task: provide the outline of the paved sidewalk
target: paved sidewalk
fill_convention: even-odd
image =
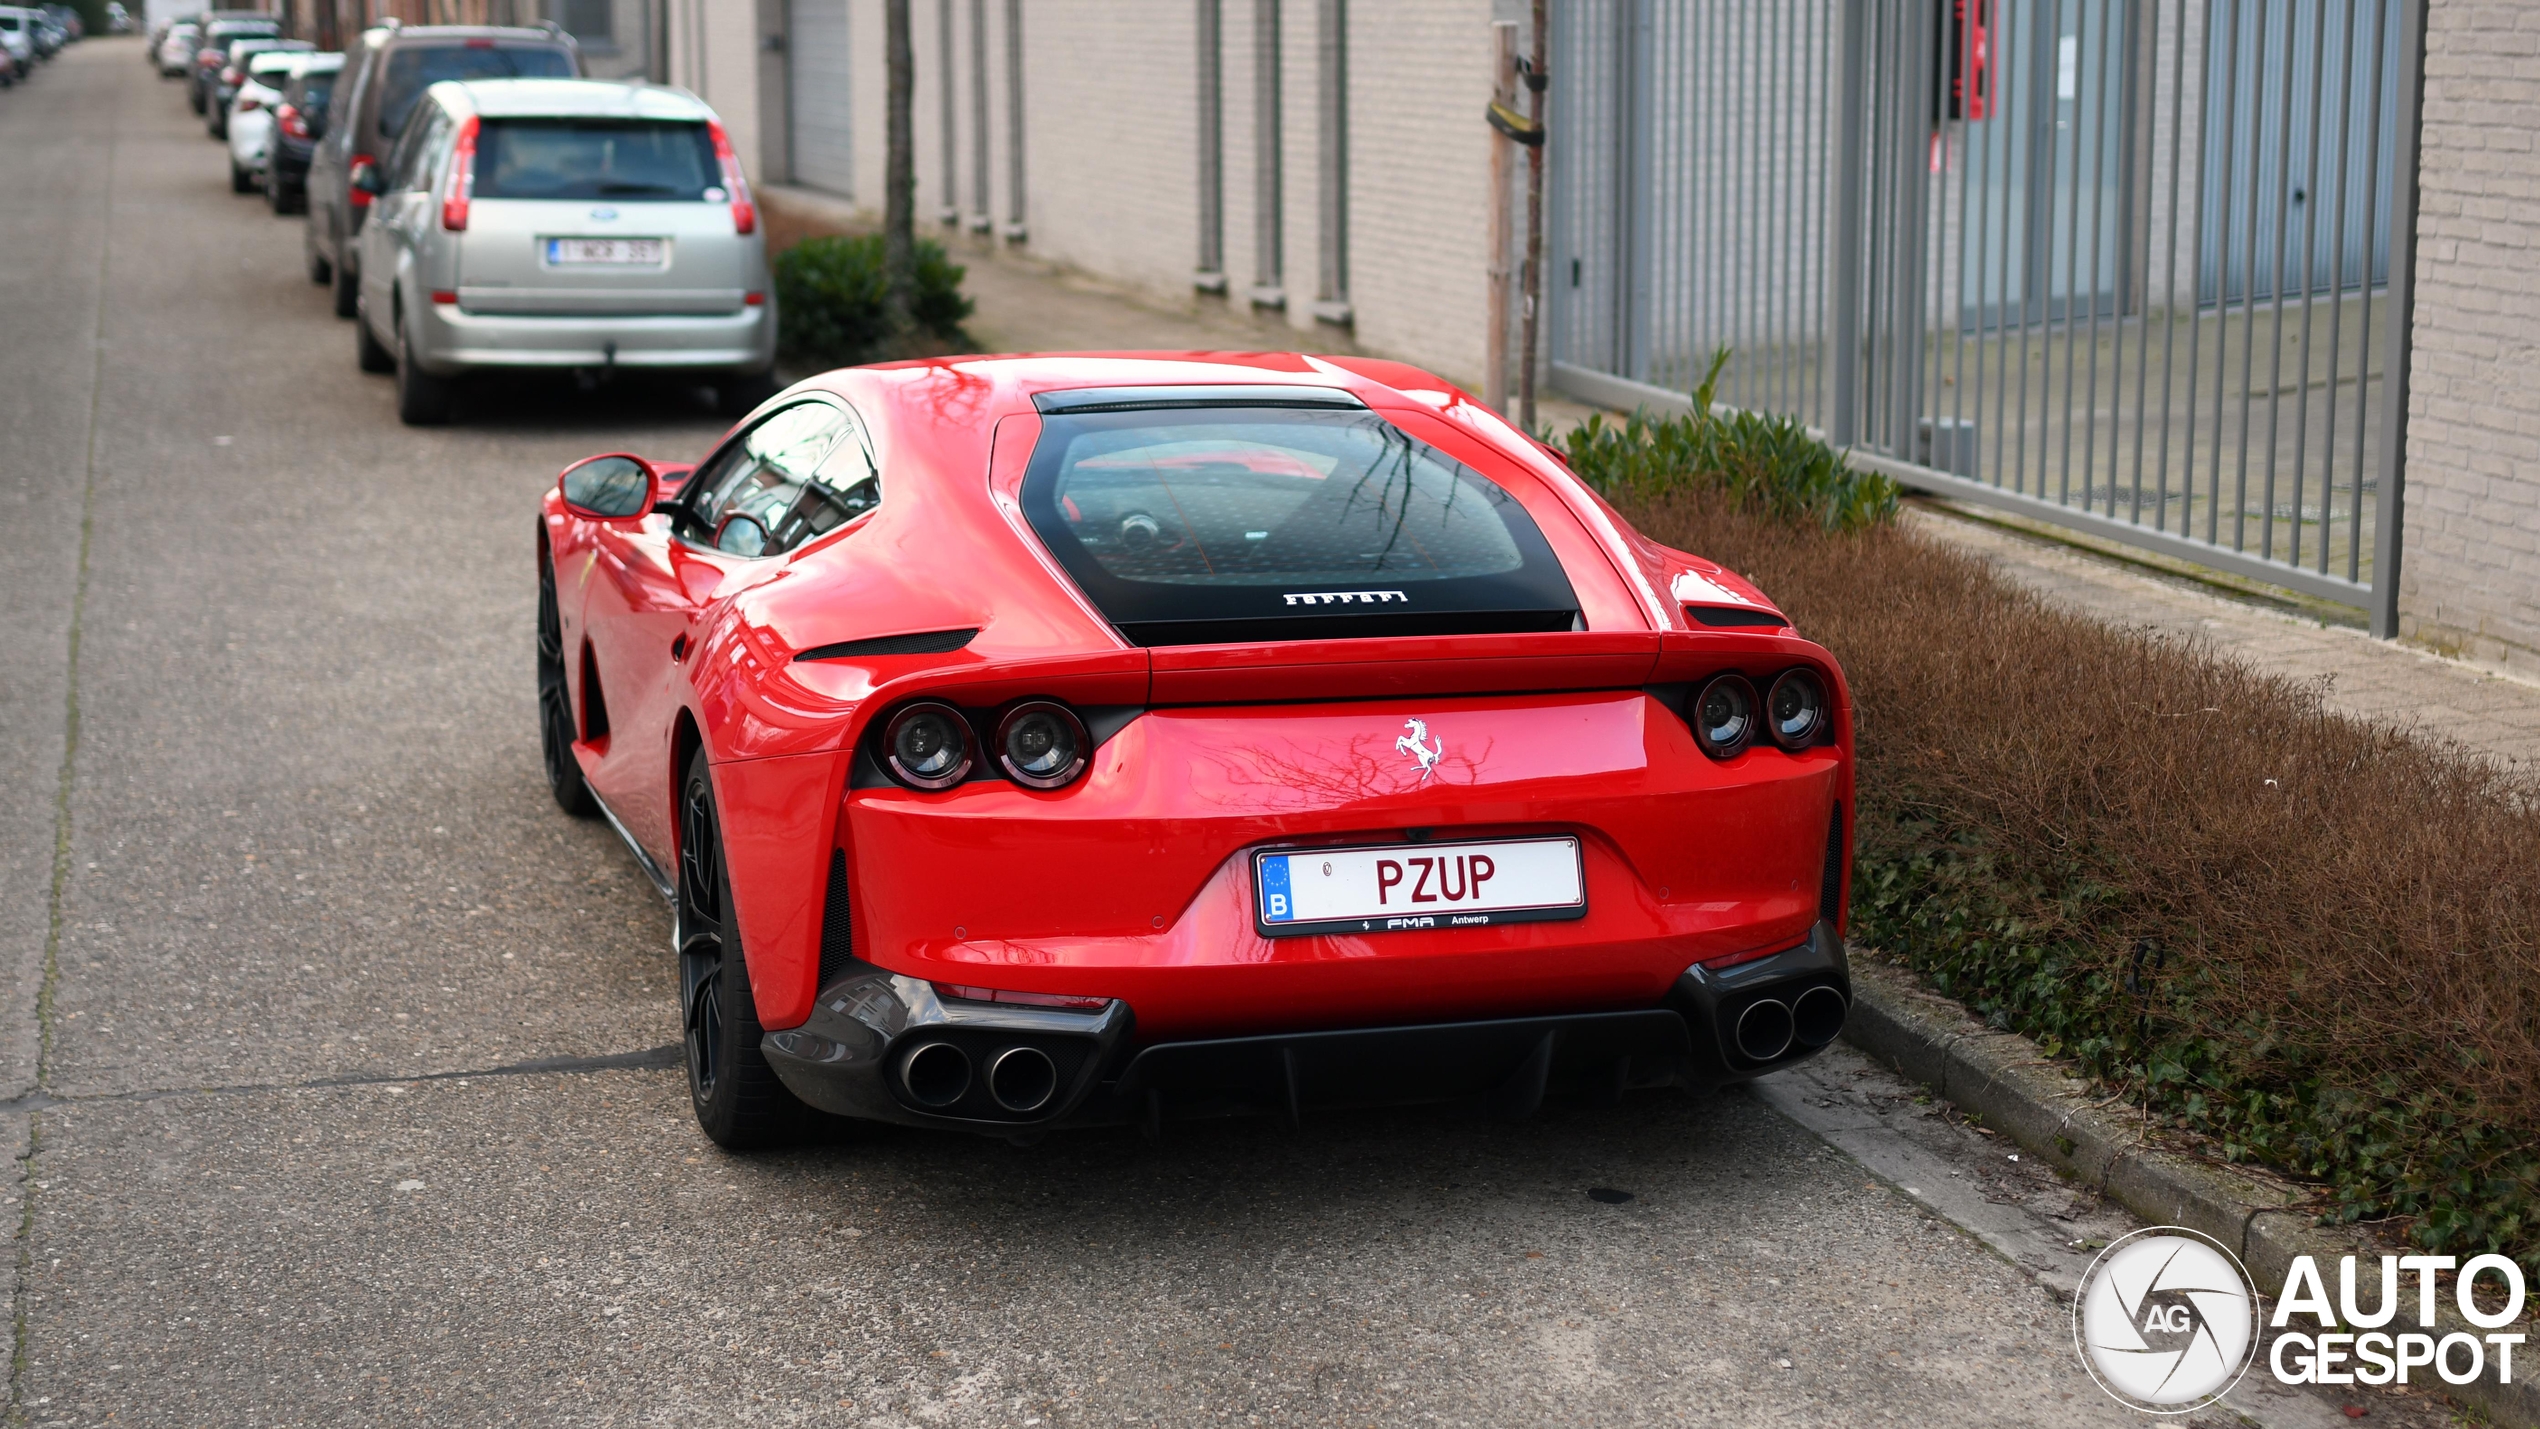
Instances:
[[[2199,637],[2262,670],[2307,682],[2326,682],[2326,704],[2340,712],[2425,736],[2449,738],[2523,772],[2540,775],[2540,687],[2403,644],[2218,594],[2191,581],[2166,576],[1934,506],[1916,504],[1905,517],[1913,529],[1986,559],[2004,574],[2053,600],[2113,622]]]

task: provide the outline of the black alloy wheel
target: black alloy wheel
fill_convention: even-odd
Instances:
[[[747,1150],[779,1144],[799,1134],[809,1123],[808,1109],[781,1083],[760,1048],[762,1033],[737,932],[729,920],[730,892],[707,761],[702,748],[692,756],[681,790],[676,915],[681,981],[685,1059],[694,1110],[705,1135],[727,1150]]]
[[[576,817],[591,817],[598,812],[597,801],[586,782],[572,748],[578,731],[572,704],[552,559],[545,552],[542,532],[536,650],[542,756],[547,780],[559,808]]]

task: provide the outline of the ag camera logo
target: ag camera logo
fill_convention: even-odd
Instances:
[[[2205,1236],[2181,1227],[2156,1227],[2129,1234],[2110,1245],[2088,1269],[2074,1303],[2074,1333],[2080,1357],[2102,1389],[2127,1406],[2154,1414],[2186,1414],[2219,1400],[2249,1368],[2257,1343],[2257,1295],[2237,1257]]]

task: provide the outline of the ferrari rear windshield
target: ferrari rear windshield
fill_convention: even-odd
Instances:
[[[1578,603],[1553,553],[1525,509],[1502,487],[1364,409],[1165,408],[1048,414],[1021,492],[1027,519],[1109,620],[1141,645],[1571,629]]]

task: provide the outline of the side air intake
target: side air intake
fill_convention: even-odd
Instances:
[[[835,643],[806,649],[792,657],[797,661],[840,659],[879,655],[946,653],[964,648],[979,633],[977,628],[908,633]]]

